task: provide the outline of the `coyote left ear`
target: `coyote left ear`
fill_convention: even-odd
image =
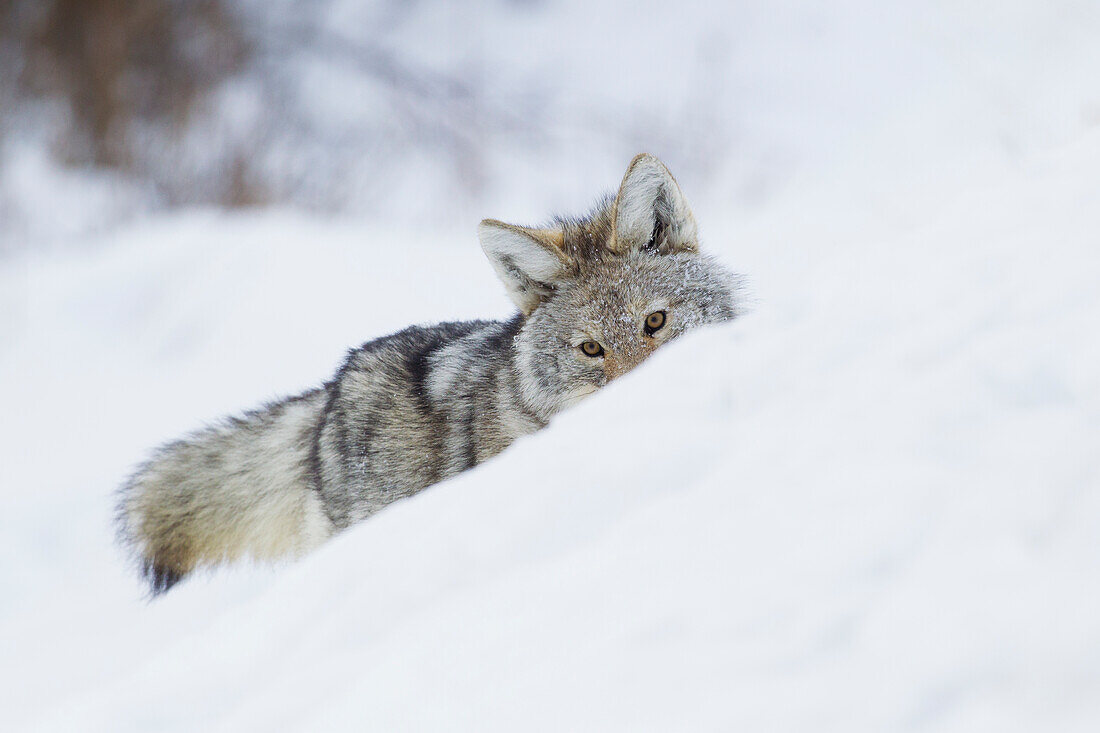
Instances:
[[[479,237],[482,248],[515,303],[525,315],[529,315],[553,290],[555,283],[566,278],[575,268],[573,260],[564,252],[564,233],[560,228],[536,229],[507,224],[486,218],[479,226]]]
[[[654,155],[640,154],[633,159],[625,174],[614,203],[613,216],[613,236],[608,246],[611,251],[621,255],[648,249],[664,254],[687,251],[697,251],[697,227],[692,213],[676,181],[666,167]]]

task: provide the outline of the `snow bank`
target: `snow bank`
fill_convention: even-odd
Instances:
[[[215,414],[325,374],[354,322],[371,321],[383,332],[430,299],[441,318],[500,310],[501,300],[474,246],[442,248],[420,240],[354,266],[359,239],[383,234],[291,217],[188,217],[121,237],[83,260],[26,264],[36,327],[5,360],[4,403],[15,407],[4,444],[28,447],[4,462],[21,480],[6,495],[5,532],[19,552],[5,561],[5,659],[5,689],[27,689],[5,708],[42,729],[403,729],[805,729],[1090,729],[1097,719],[1100,516],[1095,439],[1100,407],[1098,256],[1090,239],[1100,223],[1093,199],[1100,135],[1093,133],[1031,161],[1029,170],[960,191],[922,227],[863,239],[856,226],[802,258],[813,220],[776,217],[772,241],[710,244],[758,275],[755,310],[734,324],[697,333],[490,463],[389,509],[298,564],[273,571],[238,569],[191,581],[149,606],[106,548],[107,492],[145,445],[187,427],[191,414]],[[161,372],[136,374],[171,356],[181,332],[201,341],[194,362]],[[362,305],[314,326],[299,308],[324,312]],[[36,351],[36,366],[10,379],[13,362]],[[155,254],[137,259],[126,249],[159,238]],[[136,321],[103,345],[123,312]],[[470,297],[461,307],[436,294],[448,289]],[[285,293],[284,302],[257,303],[261,291]],[[168,326],[157,344],[142,322]],[[249,283],[258,262],[264,285]]]

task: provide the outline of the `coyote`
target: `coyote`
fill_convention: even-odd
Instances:
[[[519,312],[507,321],[471,321],[412,327],[354,348],[333,378],[324,385],[244,414],[161,447],[120,490],[118,517],[121,540],[133,550],[154,596],[166,591],[194,569],[240,558],[271,559],[307,552],[341,530],[392,503],[487,460],[521,436],[544,428],[553,416],[636,366],[664,343],[699,325],[730,320],[736,313],[732,275],[698,249],[696,223],[675,179],[657,158],[643,153],[632,160],[615,197],[605,197],[587,218],[558,218],[544,228],[529,228],[486,219],[479,226],[480,244]]]

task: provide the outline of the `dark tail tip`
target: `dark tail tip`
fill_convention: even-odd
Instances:
[[[185,573],[179,572],[171,567],[153,562],[148,562],[143,569],[143,574],[150,585],[152,597],[156,597],[165,593],[185,577]]]

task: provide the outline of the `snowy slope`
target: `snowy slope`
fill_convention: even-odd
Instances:
[[[345,287],[361,278],[366,294],[376,293],[397,265],[425,261],[444,291],[456,270],[476,283],[442,317],[501,309],[474,251],[415,243],[354,272],[357,232],[306,220],[181,219],[131,236],[207,240],[203,254],[169,241],[142,268],[168,286],[125,293],[133,261],[123,240],[75,265],[29,264],[30,304],[42,329],[24,341],[54,347],[40,371],[5,378],[4,403],[16,407],[5,443],[27,446],[4,463],[26,482],[7,502],[5,534],[22,553],[6,559],[4,617],[6,690],[27,690],[5,707],[55,730],[243,729],[608,729],[890,729],[907,726],[954,730],[1091,729],[1099,719],[1100,499],[1095,443],[1100,415],[1099,260],[1091,234],[1100,229],[1093,174],[1100,168],[1100,135],[1095,132],[1033,160],[1031,171],[963,190],[926,225],[889,237],[836,236],[816,257],[779,241],[813,223],[788,219],[765,240],[727,248],[726,257],[757,275],[756,311],[735,324],[695,335],[490,464],[393,507],[304,561],[276,572],[237,570],[186,584],[155,605],[145,605],[104,547],[106,491],[144,444],[190,425],[180,415],[213,414],[268,395],[255,382],[289,388],[337,357],[339,339],[310,336],[310,323],[291,318],[292,307],[327,309],[370,296],[326,294],[319,252]],[[254,349],[258,360],[210,358],[125,383],[129,359],[153,365],[189,336],[214,355]],[[286,303],[257,304],[246,273],[266,259],[264,280],[286,286]],[[123,316],[136,319],[129,341],[94,348],[103,326]],[[88,308],[95,290],[120,285],[107,316]],[[172,333],[174,321],[206,325],[201,334]],[[320,283],[301,294],[289,286],[302,276]],[[190,293],[216,293],[215,303],[187,303]],[[415,292],[397,310],[420,317]],[[381,332],[396,316],[366,313]],[[276,323],[268,333],[244,334],[262,320]],[[63,383],[76,364],[93,375]],[[169,327],[145,333],[143,318]]]
[[[274,210],[233,215],[194,211],[159,216],[83,240],[75,253],[29,250],[0,264],[0,537],[0,726],[7,730],[784,730],[1093,731],[1100,723],[1100,194],[1099,46],[1081,41],[1097,24],[1080,5],[1058,13],[1014,11],[978,27],[972,45],[942,53],[959,70],[910,90],[856,134],[847,130],[759,208],[695,197],[705,245],[749,278],[751,312],[735,323],[695,334],[484,466],[387,509],[298,563],[276,568],[235,568],[192,579],[151,605],[111,544],[111,491],[149,448],[209,419],[316,383],[329,375],[346,347],[413,322],[507,315],[507,304],[469,231],[426,231]],[[939,27],[922,27],[913,37],[941,38]],[[800,88],[777,71],[776,89]],[[1012,35],[1030,27],[1034,48]]]

